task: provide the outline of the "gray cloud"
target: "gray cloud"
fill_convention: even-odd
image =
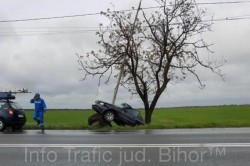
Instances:
[[[79,81],[83,74],[78,70],[76,53],[83,54],[94,49],[98,49],[97,40],[94,32],[72,34],[72,29],[68,35],[60,30],[61,34],[53,35],[42,35],[41,32],[51,32],[52,28],[45,28],[41,29],[41,27],[98,27],[98,23],[107,21],[101,16],[91,16],[71,19],[64,19],[9,23],[1,23],[1,27],[7,27],[7,30],[0,29],[1,33],[7,34],[6,31],[13,36],[0,36],[0,74],[1,76],[0,87],[9,88],[23,87],[28,88],[33,92],[40,92],[50,108],[90,108],[92,103],[96,100],[100,99],[111,102],[116,81],[113,77],[109,85],[102,85],[98,88],[98,80],[90,78],[85,81]],[[199,71],[207,86],[202,90],[197,87],[197,81],[190,75],[184,82],[174,85],[169,85],[167,91],[162,95],[157,107],[196,105],[233,104],[241,104],[250,103],[249,87],[250,77],[249,73],[250,69],[250,52],[248,46],[250,37],[249,20],[218,22],[213,25],[213,32],[208,33],[204,36],[207,41],[215,44],[212,48],[214,52],[214,57],[219,60],[223,57],[228,61],[222,68],[225,78],[224,82],[217,76],[207,71],[201,70]],[[112,8],[110,2],[112,2],[117,10],[130,8],[133,5],[137,6],[137,2],[131,0],[127,1],[104,0],[102,1],[62,0],[36,2],[30,1],[20,2],[3,0],[0,9],[0,20],[30,18],[70,15],[88,13],[93,13],[106,10],[107,7]],[[222,11],[220,6],[208,7],[209,16],[222,17],[227,17],[230,15],[248,14],[249,4],[244,4],[237,7],[224,6]],[[117,103],[127,102],[136,107],[142,107],[142,104],[137,96],[132,97],[124,88],[120,87],[117,99]],[[33,94],[18,94],[17,101],[26,108],[34,107],[29,103],[29,99],[33,97]],[[150,1],[145,1],[143,6],[151,6]],[[26,29],[20,27],[39,27],[34,29]],[[35,34],[30,35],[30,31],[36,31]]]

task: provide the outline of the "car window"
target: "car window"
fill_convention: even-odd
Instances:
[[[17,103],[13,102],[12,102],[10,104],[12,108],[18,110],[23,108]]]
[[[139,112],[133,109],[126,109],[127,113],[132,114],[130,115],[138,116],[139,114]]]
[[[8,104],[4,102],[0,102],[0,110],[3,110],[8,108]]]
[[[121,106],[121,108],[126,109],[132,109],[132,108],[129,104],[125,103],[122,103]]]

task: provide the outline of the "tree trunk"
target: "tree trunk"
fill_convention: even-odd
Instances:
[[[152,110],[150,109],[145,109],[145,122],[146,124],[150,124],[151,122],[152,114]]]

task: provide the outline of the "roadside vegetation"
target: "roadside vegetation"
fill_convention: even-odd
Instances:
[[[168,108],[159,108],[155,109],[155,112],[152,117],[152,123],[143,126],[131,127],[127,126],[123,127],[112,123],[113,127],[109,127],[97,130],[126,130],[147,129],[159,129],[182,128],[204,128],[227,127],[250,127],[250,105],[243,106],[220,106],[198,107],[190,107]],[[95,128],[90,128],[88,125],[88,117],[95,113],[94,111],[90,110],[74,110],[48,110],[45,115],[45,125],[47,129],[91,129],[96,130]],[[39,126],[36,125],[32,118],[33,113],[32,110],[26,110],[27,122],[24,128],[27,129],[39,129]],[[144,115],[144,111],[140,110],[141,114]]]
[[[205,82],[202,81],[205,75],[198,72],[201,68],[205,72],[210,71],[223,78],[223,75],[221,67],[225,64],[225,60],[220,61],[216,58],[212,58],[211,44],[207,42],[203,35],[212,31],[212,17],[211,22],[207,21],[206,9],[197,4],[195,0],[155,0],[155,6],[162,6],[156,9],[146,10],[140,6],[146,2],[140,0],[138,5],[137,12],[131,11],[113,11],[109,9],[100,13],[109,21],[98,25],[100,30],[96,33],[98,40],[98,49],[91,50],[84,55],[78,55],[79,70],[82,71],[82,80],[86,80],[90,78],[95,77],[99,79],[99,85],[102,83],[107,83],[111,81],[111,77],[115,76],[118,80],[113,99],[113,104],[115,103],[116,95],[120,84],[124,87],[133,95],[137,95],[142,102],[145,112],[144,117],[146,125],[153,123],[153,116],[158,101],[163,93],[167,90],[169,84],[175,84],[184,81],[189,76],[193,76],[197,81],[201,88],[205,88]],[[113,75],[120,70],[118,75]],[[202,53],[204,50],[206,54]]]

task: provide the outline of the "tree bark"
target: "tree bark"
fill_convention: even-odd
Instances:
[[[148,108],[149,109],[145,109],[145,122],[146,124],[150,124],[152,120],[152,113],[153,111],[152,110]]]

